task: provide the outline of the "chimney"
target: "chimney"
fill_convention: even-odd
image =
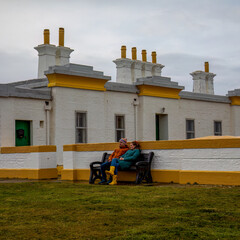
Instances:
[[[142,77],[151,77],[152,75],[152,68],[153,64],[149,62],[147,62],[147,52],[146,50],[142,50],[142,60],[143,64],[142,71]]]
[[[132,83],[137,81],[135,80],[138,78],[142,78],[142,65],[143,67],[142,61],[137,60],[137,51],[136,47],[133,47],[132,50],[132,61],[133,59],[132,68]]]
[[[133,60],[126,58],[126,46],[122,46],[121,49],[121,58],[117,59],[113,61],[116,65],[117,71],[116,82],[120,83],[131,84],[132,82],[132,66]]]
[[[161,64],[158,64],[157,61],[157,55],[155,51],[153,52],[152,53],[152,62],[153,66],[152,67],[152,76],[161,76],[162,68],[165,66]]]
[[[205,62],[205,71],[196,71],[192,73],[189,74],[192,75],[193,79],[193,92],[198,93],[210,94],[214,94],[214,88],[213,79],[216,75],[217,74],[210,73],[209,70],[209,63],[207,62]]]
[[[64,46],[64,28],[59,28],[59,46],[57,47],[56,58],[56,65],[65,65],[69,63],[70,55],[74,50]]]
[[[50,44],[50,34],[49,29],[44,29],[44,34],[43,32],[44,38],[44,44],[38,45],[38,46],[34,48],[38,51],[39,60],[38,65],[38,78],[45,78],[45,76],[44,71],[48,70],[50,66],[59,65],[64,65],[69,63],[69,61],[70,55],[73,50],[64,46],[64,30],[63,28],[59,28],[59,45],[58,47],[54,45]]]
[[[121,58],[117,59],[113,61],[116,65],[117,70],[117,74],[116,81],[120,83],[131,84],[135,82],[139,78],[149,77],[156,76],[161,76],[161,72],[164,65],[160,64],[157,63],[157,56],[156,51],[152,52],[152,62],[147,62],[147,52],[146,50],[142,50],[142,62],[141,60],[137,60],[137,48],[135,47],[132,48],[132,59],[127,58],[126,55],[126,46],[122,46],[121,49]]]
[[[57,49],[55,45],[51,45],[50,42],[50,34],[49,29],[45,29],[43,34],[44,36],[44,44],[39,45],[33,49],[36,49],[38,52],[39,59],[38,66],[38,78],[45,78],[44,71],[48,70],[49,67],[52,66],[56,65],[56,53]]]

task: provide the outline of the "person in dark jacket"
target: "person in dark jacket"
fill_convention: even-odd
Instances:
[[[113,180],[112,181],[109,185],[116,185],[117,183],[117,178],[118,170],[126,170],[130,168],[136,161],[137,159],[140,155],[140,147],[137,141],[134,141],[130,143],[130,150],[129,150],[123,155],[119,158],[113,158],[111,164],[110,169],[109,171],[105,171],[108,175],[112,176]]]
[[[127,144],[127,139],[125,138],[121,138],[119,141],[119,148],[115,149],[113,153],[109,156],[108,160],[109,161],[102,164],[101,163],[101,168],[102,180],[98,183],[101,184],[106,184],[111,182],[112,181],[112,177],[111,176],[109,182],[107,182],[106,175],[105,171],[110,169],[112,159],[117,158],[119,158],[129,150],[129,148]]]

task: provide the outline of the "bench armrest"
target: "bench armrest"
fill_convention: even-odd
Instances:
[[[136,163],[136,167],[145,167],[149,166],[149,163],[144,161],[140,161]]]
[[[94,165],[99,165],[99,166],[103,163],[100,161],[94,161],[96,162],[91,162],[90,165],[90,167],[94,167]]]

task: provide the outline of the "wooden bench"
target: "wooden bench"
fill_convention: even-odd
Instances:
[[[137,184],[141,184],[144,179],[148,183],[152,183],[151,169],[151,165],[154,154],[153,152],[148,152],[150,153],[142,153],[134,165],[129,169],[123,171],[135,171],[136,173],[136,179],[135,183]],[[102,180],[101,174],[101,170],[100,168],[101,164],[107,162],[110,155],[105,152],[104,152],[102,156],[102,157],[101,161],[97,161],[90,163],[90,175],[89,182],[90,184],[94,184],[95,180],[98,179]]]

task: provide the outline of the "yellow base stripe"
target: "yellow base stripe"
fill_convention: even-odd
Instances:
[[[189,183],[193,184],[194,183],[202,184],[231,185],[240,185],[240,172],[236,172],[210,171],[181,171],[180,174],[180,184],[184,184]]]
[[[170,182],[184,184],[188,183],[192,184],[196,183],[201,184],[205,184],[228,185],[240,185],[240,172],[234,172],[212,171],[195,171],[173,170],[153,170],[151,171],[153,182],[168,183],[172,183]],[[63,169],[62,174],[62,180],[89,180],[90,173],[90,169]],[[135,181],[136,177],[136,172],[120,171],[118,177],[118,181]]]
[[[23,153],[40,152],[56,152],[56,146],[52,145],[48,145],[48,146],[43,145],[41,146],[30,146],[12,147],[1,147],[0,149],[0,153],[3,154],[19,153]]]
[[[139,142],[142,150],[152,150],[156,149],[160,150],[165,149],[185,149],[218,148],[240,148],[240,138],[235,137],[223,138],[220,137],[219,139],[201,139],[181,140],[177,140],[155,141],[149,141]],[[82,144],[64,145],[63,148],[64,151],[112,151],[119,146],[119,143],[94,143],[90,144]]]
[[[58,173],[56,168],[53,168],[49,169],[0,169],[0,178],[13,178],[30,179],[51,179],[56,178],[58,177]]]
[[[48,87],[66,87],[71,88],[84,89],[102,91],[106,91],[106,88],[104,87],[105,83],[109,80],[104,79],[90,78],[88,77],[76,76],[61,74],[49,74],[47,75],[49,82]]]
[[[61,176],[63,168],[63,165],[58,165],[57,168],[58,176]]]

